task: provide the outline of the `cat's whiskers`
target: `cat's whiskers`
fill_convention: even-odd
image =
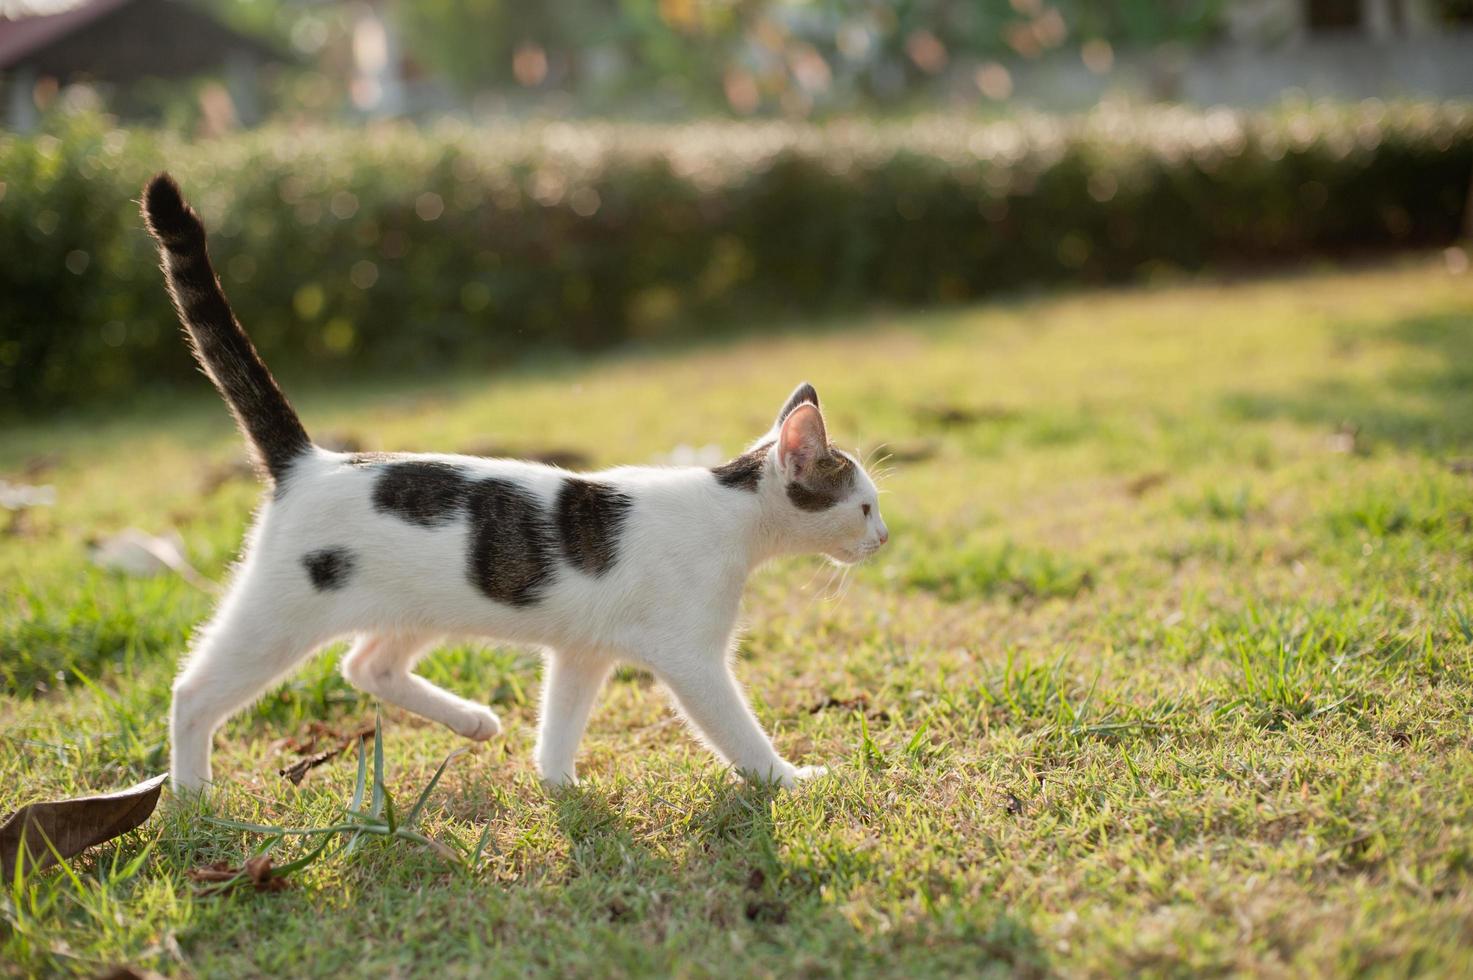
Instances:
[[[833,567],[833,571],[826,585],[826,593],[823,601],[836,603],[843,598],[842,588],[851,566],[845,565],[838,565]],[[836,577],[838,581],[837,589],[835,585]]]
[[[815,581],[824,570],[824,564],[818,564],[814,569],[806,583],[801,587],[801,591],[807,592],[811,590]],[[828,586],[826,582],[825,588]]]

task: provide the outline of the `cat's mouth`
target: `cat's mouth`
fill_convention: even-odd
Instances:
[[[861,563],[874,555],[882,547],[878,542],[872,545],[866,544],[856,548],[843,548],[827,553],[829,558],[837,564],[847,566]]]

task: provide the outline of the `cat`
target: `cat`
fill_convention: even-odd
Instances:
[[[432,684],[412,671],[418,659],[445,636],[475,636],[542,647],[547,657],[535,759],[541,777],[553,787],[577,782],[576,753],[597,695],[616,660],[648,669],[668,688],[678,709],[713,751],[744,776],[791,786],[827,770],[782,759],[753,714],[731,670],[735,626],[745,580],[758,565],[781,554],[820,553],[843,565],[872,556],[888,539],[874,483],[857,457],[831,446],[815,388],[801,383],[782,407],[770,431],[740,456],[715,468],[623,467],[587,475],[528,462],[463,456],[331,452],[316,446],[229,307],[209,259],[204,226],[169,174],[161,173],[145,187],[141,211],[158,245],[168,290],[196,358],[233,413],[268,488],[227,592],[194,643],[174,683],[170,722],[172,784],[180,794],[199,793],[210,783],[213,732],[316,650],[338,637],[355,637],[340,669],[351,685],[477,741],[498,735],[502,723],[493,711]]]

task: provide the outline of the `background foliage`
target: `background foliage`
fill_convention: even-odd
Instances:
[[[0,395],[6,407],[30,409],[111,396],[192,377],[134,202],[147,175],[165,166],[175,171],[211,227],[213,256],[227,291],[267,359],[287,372],[310,356],[314,372],[376,365],[396,372],[451,363],[490,362],[533,349],[586,348],[703,331],[730,315],[811,313],[876,302],[906,304],[959,301],[1033,283],[1117,280],[1167,271],[1447,241],[1456,235],[1473,165],[1473,113],[1463,107],[1369,105],[1253,116],[1163,109],[987,124],[940,117],[893,123],[517,126],[487,133],[449,124],[424,133],[405,128],[264,130],[204,143],[108,128],[93,117],[71,118],[62,133],[0,139]]]

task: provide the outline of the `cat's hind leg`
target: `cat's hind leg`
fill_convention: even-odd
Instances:
[[[434,638],[411,634],[375,633],[360,636],[343,659],[341,669],[344,676],[355,687],[430,720],[443,724],[459,734],[477,741],[491,738],[501,731],[500,719],[489,708],[460,697],[411,672],[414,664],[433,644]]]
[[[561,651],[549,651],[546,661],[540,723],[535,756],[539,772],[546,782],[555,786],[577,783],[575,757],[595,700],[610,670],[611,662],[604,658]]]

